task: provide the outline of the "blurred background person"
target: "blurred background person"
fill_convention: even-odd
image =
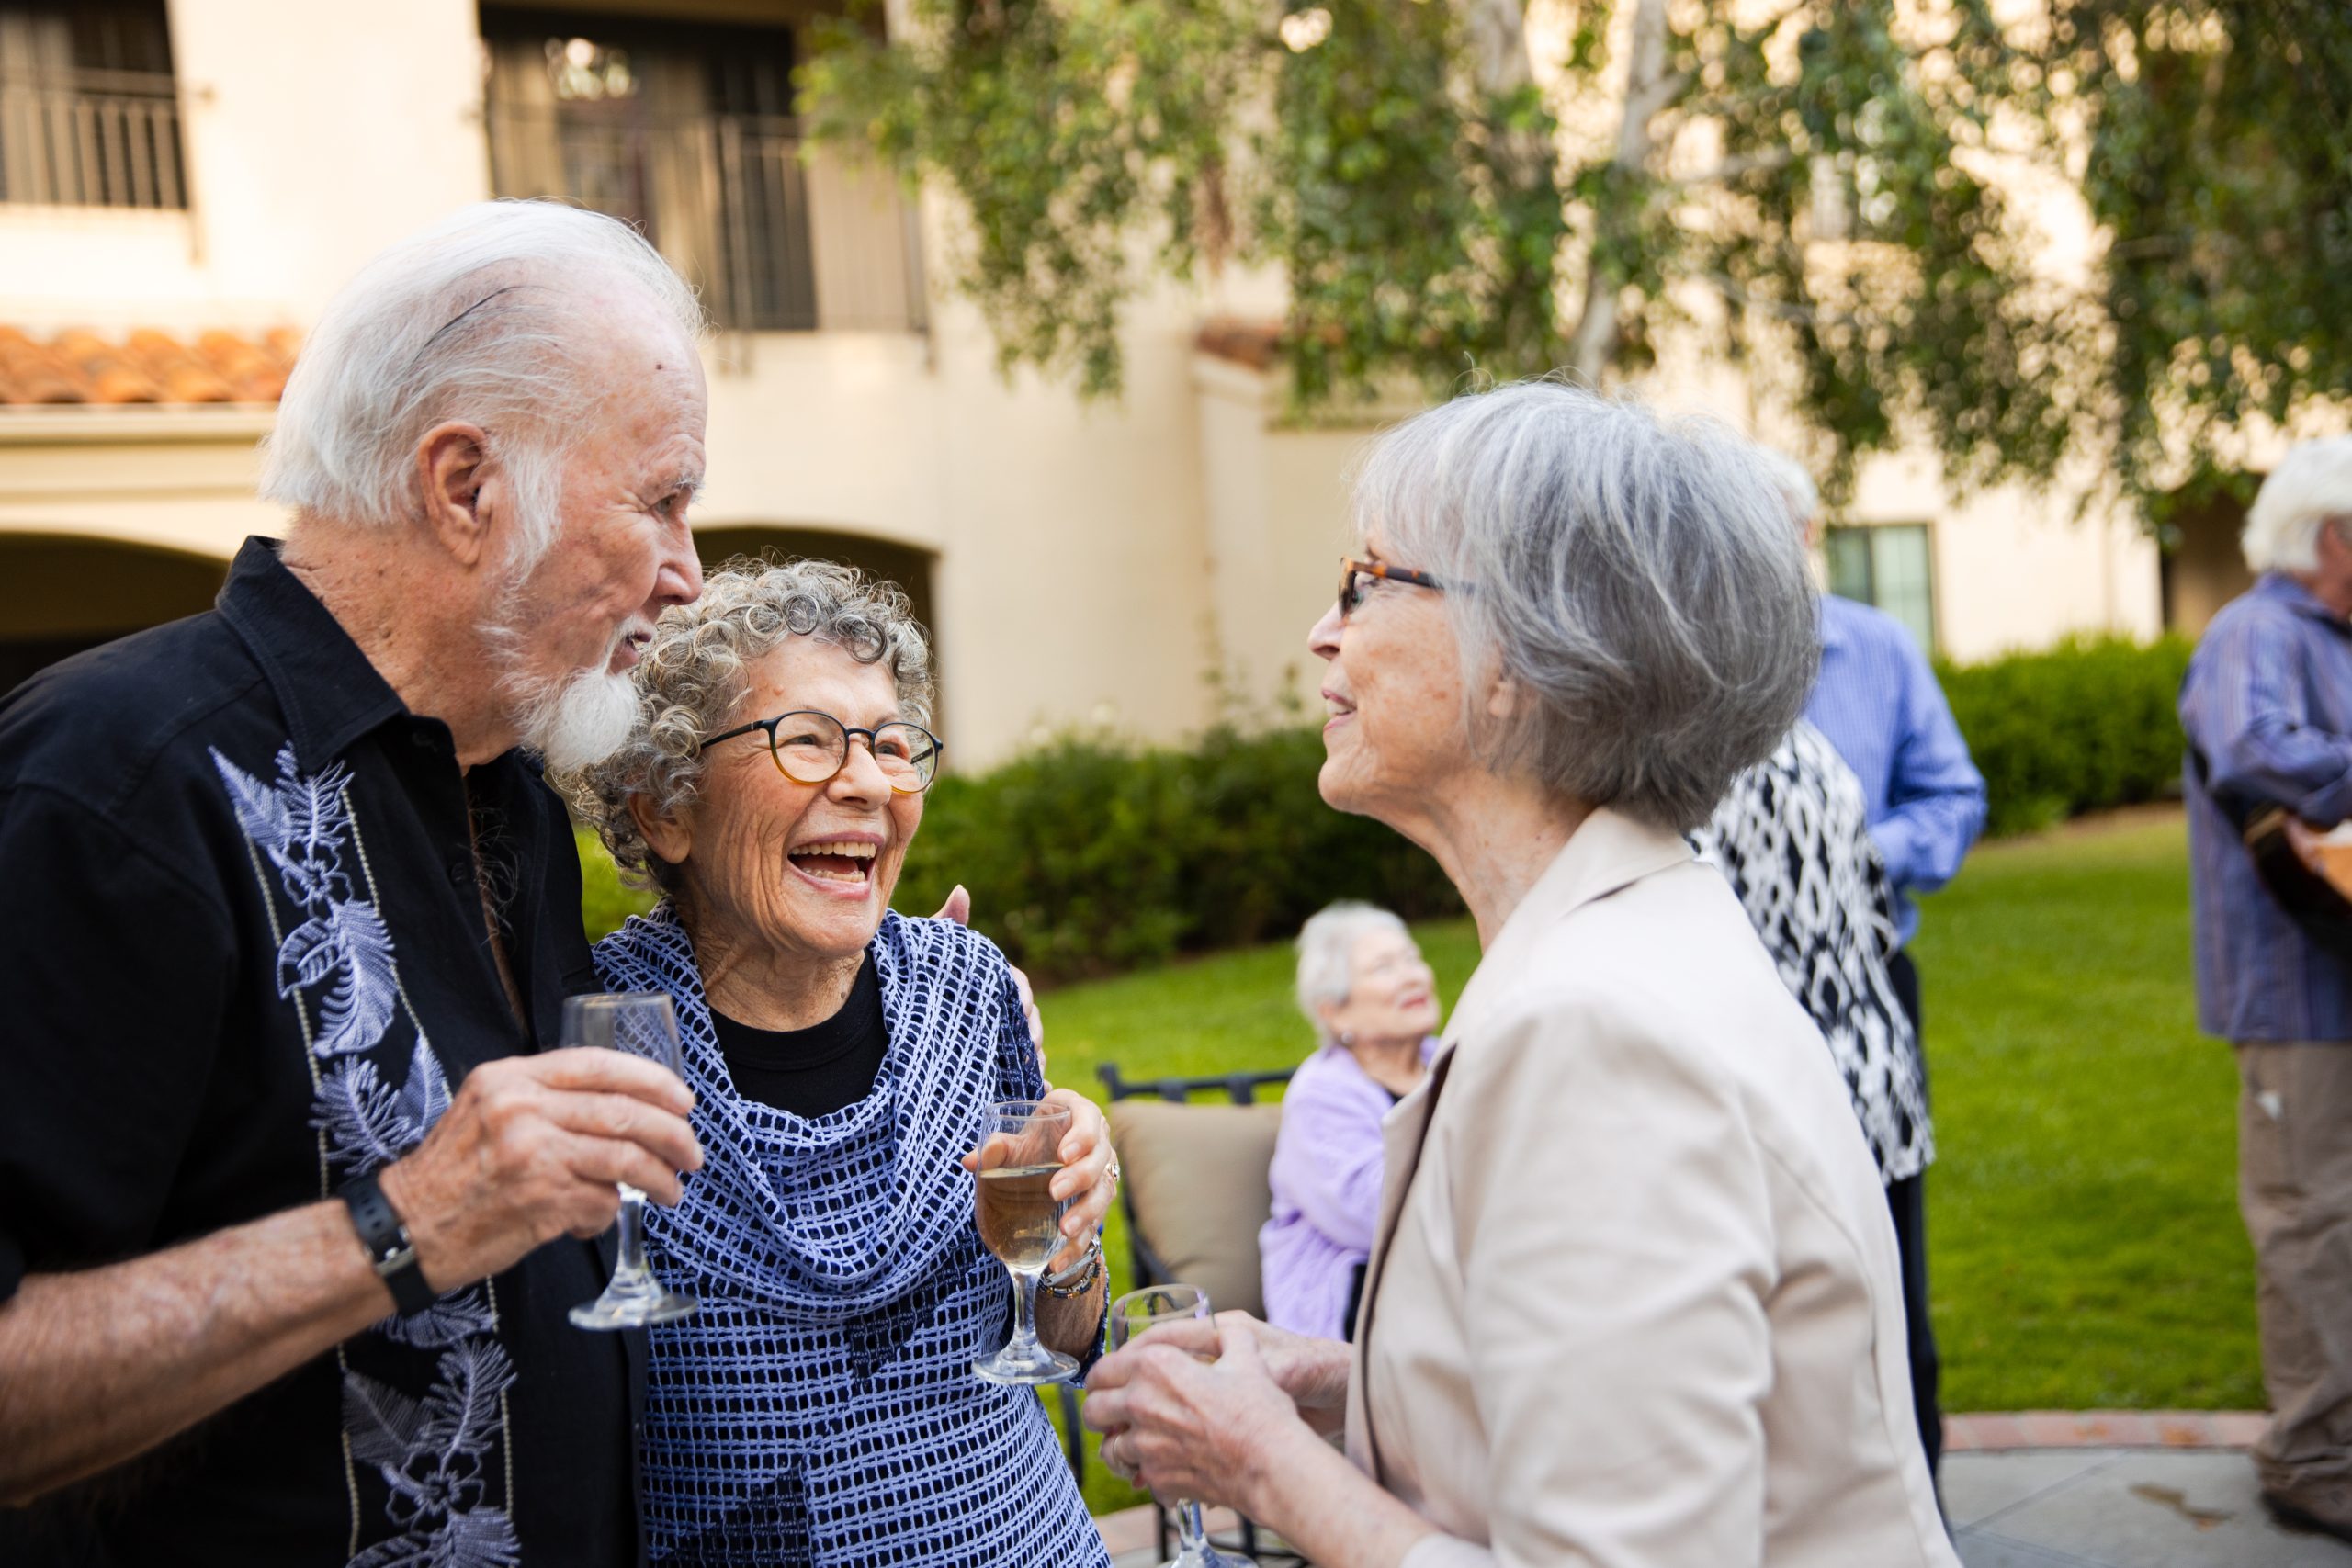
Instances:
[[[1934,1150],[1924,1075],[1911,1022],[1889,971],[1896,951],[1888,878],[1868,828],[1860,782],[1819,730],[1801,718],[1766,761],[1742,773],[1693,841],[1702,856],[1722,867],[1788,988],[1818,1026],[1843,1080],[1889,1196],[1898,1233]],[[1902,1257],[1906,1314],[1927,1316],[1924,1250],[1914,1245]],[[1914,1407],[1932,1470],[1941,1428],[1931,1389],[1923,1398],[1914,1368]]]
[[[2239,1203],[2256,1255],[2258,1325],[2272,1422],[2254,1451],[2264,1500],[2279,1520],[2352,1540],[2352,963],[2316,943],[2265,886],[2241,835],[2246,818],[2263,807],[2280,806],[2314,828],[2330,828],[2352,815],[2352,436],[2339,436],[2294,447],[2265,481],[2248,514],[2241,543],[2256,584],[2219,612],[2191,660],[2178,706],[2189,750],[2184,778],[2188,815],[2199,1028],[2233,1043],[2241,1074]]]
[[[1913,897],[1939,889],[1952,880],[1985,823],[1986,790],[1924,650],[1901,622],[1875,608],[1826,592],[1820,595],[1820,672],[1803,716],[1827,739],[1860,783],[1869,826],[1890,886],[1896,944],[1886,969],[1912,1027],[1923,1084],[1926,1077],[1920,978],[1909,950],[1920,921]],[[1939,1360],[1927,1302],[1925,1171],[1893,1181],[1888,1190],[1903,1258],[1913,1382],[1931,1471],[1940,1461]],[[1826,521],[1815,484],[1804,467],[1781,453],[1766,454],[1810,550],[1819,552]]]
[[[1383,1176],[1382,1118],[1426,1077],[1440,1017],[1434,976],[1401,919],[1384,908],[1340,900],[1308,919],[1297,938],[1299,1006],[1319,1035],[1320,1046],[1299,1068],[1283,1094],[1281,1129],[1270,1174],[1273,1210],[1259,1238],[1267,1322],[1294,1331],[1331,1339],[1350,1339],[1378,1215]]]

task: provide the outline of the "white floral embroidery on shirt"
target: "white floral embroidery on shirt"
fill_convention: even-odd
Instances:
[[[317,987],[318,1027],[311,1054],[333,1066],[318,1070],[311,1125],[322,1134],[322,1176],[350,1177],[379,1168],[415,1148],[450,1104],[449,1081],[419,1023],[407,1074],[395,1089],[365,1053],[379,1043],[401,1009],[401,988],[392,939],[372,898],[361,897],[344,857],[356,849],[347,798],[349,770],[340,761],[305,778],[289,744],[277,753],[277,778],[266,783],[211,750],[243,831],[277,872],[284,892],[305,918],[282,939],[277,956],[277,992],[299,1010]],[[504,1438],[502,1397],[516,1375],[495,1334],[498,1315],[486,1283],[443,1297],[418,1314],[388,1317],[376,1329],[395,1344],[440,1352],[435,1378],[421,1400],[345,1366],[343,1376],[344,1425],[352,1459],[379,1472],[390,1492],[385,1514],[400,1533],[358,1551],[346,1568],[514,1568],[521,1547],[507,1508],[485,1505],[484,1456]]]
[[[356,1372],[346,1373],[344,1392],[345,1423],[355,1459],[375,1467],[391,1491],[388,1512],[403,1535],[373,1546],[351,1560],[350,1568],[507,1568],[520,1562],[520,1542],[505,1512],[481,1506],[483,1459],[500,1432],[499,1394],[514,1381],[511,1365],[496,1341],[474,1338],[453,1346],[439,1358],[439,1379],[421,1402]]]
[[[277,987],[282,998],[327,983],[319,1003],[320,1032],[311,1047],[319,1056],[332,1058],[368,1049],[379,1040],[398,1008],[392,939],[373,903],[356,897],[342,860],[350,832],[344,792],[349,781],[348,770],[339,761],[309,777],[300,776],[293,749],[288,744],[277,756],[277,779],[266,783],[246,773],[212,749],[210,754],[228,788],[239,824],[252,843],[277,867],[288,896],[309,917],[283,938],[277,955]]]

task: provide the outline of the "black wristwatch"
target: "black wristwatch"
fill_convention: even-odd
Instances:
[[[397,1311],[405,1316],[431,1306],[438,1298],[423,1275],[410,1235],[372,1174],[365,1174],[346,1182],[338,1192],[349,1208],[356,1229],[378,1275],[384,1280],[394,1299]]]

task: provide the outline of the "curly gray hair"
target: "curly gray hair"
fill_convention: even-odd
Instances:
[[[739,557],[707,576],[699,600],[664,611],[633,675],[639,694],[639,719],[628,743],[595,765],[554,778],[580,819],[595,830],[630,885],[666,892],[675,886],[675,868],[652,852],[628,807],[634,797],[648,797],[658,815],[668,816],[695,798],[705,769],[699,749],[705,738],[732,726],[746,692],[746,669],[792,637],[810,637],[841,648],[861,662],[883,664],[895,679],[900,716],[928,727],[934,695],[928,639],[902,590],[843,564],[809,559],[775,563]]]
[[[1464,708],[1489,766],[1524,766],[1559,794],[1682,831],[1704,822],[1736,774],[1767,755],[1798,716],[1817,671],[1817,606],[1801,541],[1774,476],[1751,445],[1711,420],[1664,420],[1639,405],[1546,380],[1464,397],[1400,423],[1373,445],[1354,488],[1358,534],[1378,533],[1394,558],[1456,589],[1442,597],[1466,669],[1505,671],[1532,695],[1531,711],[1506,728],[1487,722],[1468,682]]]

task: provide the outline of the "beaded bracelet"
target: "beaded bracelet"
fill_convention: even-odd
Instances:
[[[1048,1274],[1040,1282],[1047,1293],[1062,1299],[1072,1299],[1090,1293],[1103,1270],[1103,1255],[1100,1233],[1091,1239],[1087,1252],[1080,1262],[1059,1275]]]

